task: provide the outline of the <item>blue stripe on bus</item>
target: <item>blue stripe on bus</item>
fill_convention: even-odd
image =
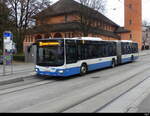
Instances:
[[[126,58],[124,58],[122,59],[122,63],[124,63],[131,62],[132,60],[132,58],[130,57]],[[134,61],[138,59],[139,57],[140,56],[135,56],[137,57],[134,57],[133,61]]]
[[[90,65],[88,66],[88,70],[91,71],[98,69],[109,67],[112,65],[112,61],[106,61],[108,62],[103,62],[95,64]]]
[[[131,57],[127,58],[123,58],[122,60],[122,64],[123,63],[131,62],[131,60],[132,62]]]
[[[137,60],[139,57],[139,56],[137,56],[133,58],[135,59],[133,60]]]
[[[58,70],[55,72],[51,72],[39,71],[39,70],[38,68],[37,74],[41,75],[54,76],[66,77],[78,74],[80,73],[80,67],[75,67],[73,68],[63,69],[64,73],[62,73],[62,74],[58,72]],[[106,61],[108,62],[103,62],[95,64],[88,65],[88,71],[92,71],[98,69],[107,68],[105,67],[110,67],[112,65],[112,61]],[[131,61],[131,57],[127,58],[122,59],[122,63],[126,63]],[[138,59],[139,57],[140,56],[136,56],[135,58],[134,56],[134,60]]]
[[[72,68],[64,69],[64,73],[62,73],[62,74],[58,72],[58,70],[55,72],[49,72],[41,71],[37,71],[37,74],[41,75],[54,76],[66,77],[78,74],[80,73],[80,67],[76,67]],[[98,69],[109,67],[112,65],[112,62],[110,61],[106,62],[105,62],[94,64],[92,64],[88,66],[88,70],[91,71]]]
[[[70,76],[75,75],[80,73],[80,67],[76,67],[72,68],[69,68],[64,71],[64,76]]]

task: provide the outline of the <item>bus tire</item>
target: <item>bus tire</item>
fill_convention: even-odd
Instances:
[[[82,64],[80,68],[80,75],[82,76],[86,74],[88,70],[88,69],[86,64]]]
[[[134,56],[132,54],[131,58],[131,62],[134,62]]]

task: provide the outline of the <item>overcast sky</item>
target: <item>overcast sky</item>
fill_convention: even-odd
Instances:
[[[107,0],[106,11],[105,16],[106,16],[112,20],[116,23],[120,25],[121,26],[125,25],[124,24],[124,0]],[[142,0],[142,19],[147,21],[150,22],[150,12],[149,14],[150,10],[150,0]],[[59,1],[57,0],[52,0],[54,4],[56,1]]]

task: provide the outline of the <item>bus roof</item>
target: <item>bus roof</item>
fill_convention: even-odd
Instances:
[[[101,38],[95,37],[77,37],[73,38],[49,38],[45,39],[47,38],[38,40],[39,41],[43,40],[41,41],[46,40],[55,40],[59,39],[70,40],[83,40],[96,41],[101,41],[114,42],[124,42],[135,43],[137,43],[130,40],[102,40]]]
[[[80,40],[85,40],[98,41],[102,41],[102,39],[97,37],[76,37],[74,38],[64,38],[67,39]]]
[[[121,40],[121,42],[132,42],[134,41],[128,40]]]

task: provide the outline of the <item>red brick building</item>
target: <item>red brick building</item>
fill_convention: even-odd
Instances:
[[[109,19],[99,12],[92,9],[88,7],[84,6],[73,0],[59,0],[59,1],[51,6],[45,10],[44,10],[35,16],[33,17],[36,21],[36,25],[32,29],[28,30],[28,34],[26,36],[24,40],[24,50],[31,44],[37,40],[35,39],[50,38],[65,38],[80,37],[85,35],[84,32],[83,28],[88,28],[88,32],[87,36],[92,37],[99,37],[105,40],[123,40],[121,39],[127,40],[131,40],[137,41],[140,45],[140,49],[141,47],[141,39],[142,37],[140,31],[142,32],[140,27],[141,25],[141,0],[125,0],[125,28],[118,25]],[[86,17],[86,19],[87,25],[85,22],[83,25],[81,17]],[[86,12],[83,12],[83,7]]]
[[[121,38],[124,39],[130,38],[128,39],[136,42],[138,42],[139,46],[139,49],[143,48],[142,47],[142,0],[125,0],[125,6],[124,4],[125,8],[125,28],[126,28],[132,32],[129,33],[124,35],[126,36]]]

